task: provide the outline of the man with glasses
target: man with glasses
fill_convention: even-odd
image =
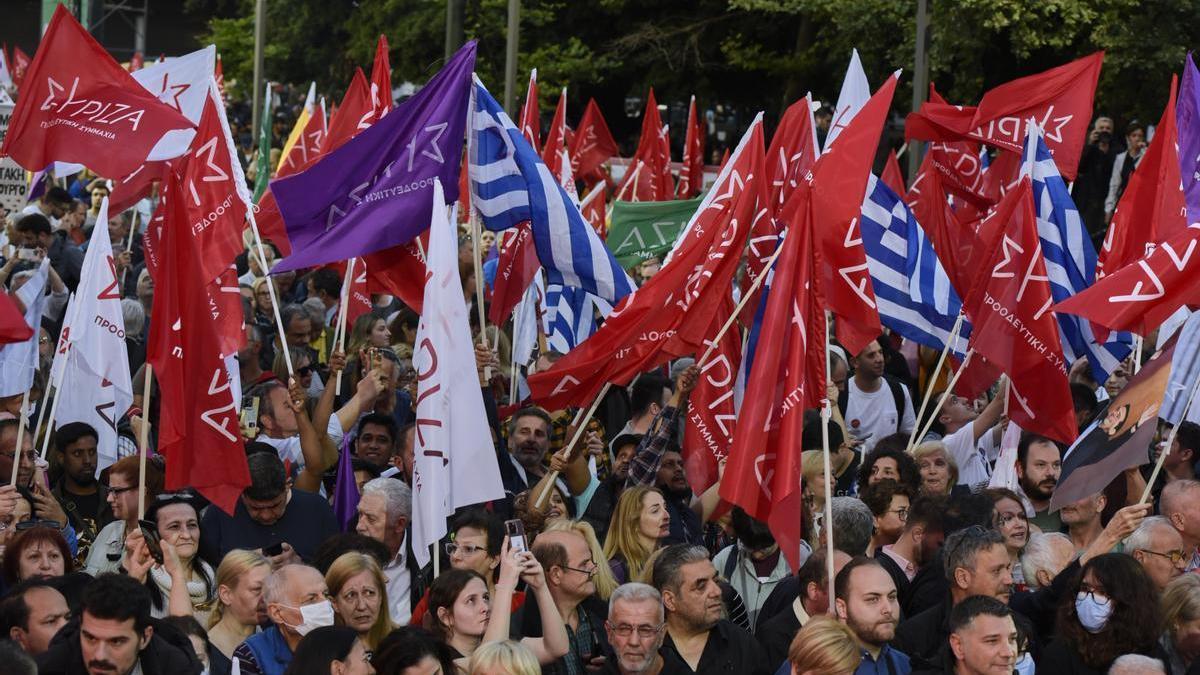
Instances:
[[[930,426],[930,432],[938,434],[958,468],[958,483],[970,487],[990,481],[992,451],[998,447],[998,437],[986,433],[1000,422],[1007,393],[1007,380],[1003,381],[995,397],[980,412],[976,412],[967,399],[952,394],[948,397]],[[936,400],[945,392],[936,392],[932,400]]]
[[[460,511],[454,518],[450,527],[450,540],[443,546],[451,568],[471,570],[481,575],[486,582],[489,596],[494,596],[495,583],[505,533],[501,519],[481,508],[475,507]],[[427,611],[429,598],[428,588],[413,607],[410,625],[420,626]],[[513,590],[511,611],[515,612],[525,601],[525,592]]]
[[[601,628],[607,616],[607,606],[595,595],[596,589],[593,579],[598,568],[588,543],[583,536],[573,531],[549,531],[538,535],[532,547],[532,552],[544,570],[547,587],[566,627],[570,649],[567,654],[553,663],[544,665],[542,672],[548,675],[581,675],[591,669],[604,665],[607,639]],[[511,622],[511,638],[542,637],[540,610],[535,602],[527,602],[513,614]]]
[[[1137,529],[1124,540],[1124,550],[1140,563],[1160,593],[1164,590],[1168,583],[1183,573],[1190,557],[1184,550],[1182,537],[1165,516],[1153,516],[1145,519]]]
[[[623,675],[656,675],[662,671],[664,661],[658,651],[663,642],[665,619],[661,596],[657,590],[646,584],[631,582],[622,585],[615,590],[609,600],[608,619],[605,624],[608,639],[615,657],[607,671]]]

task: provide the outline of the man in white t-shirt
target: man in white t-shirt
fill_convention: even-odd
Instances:
[[[880,438],[897,433],[910,433],[915,425],[914,409],[907,387],[895,380],[884,376],[885,358],[878,341],[872,341],[853,359],[854,375],[847,380],[847,392],[838,400],[849,434],[864,440],[861,450],[865,457]]]
[[[958,467],[958,483],[969,487],[989,481],[991,474],[991,467],[985,448],[991,444],[987,435],[1000,421],[1008,388],[1006,377],[996,395],[981,412],[976,413],[968,400],[951,392],[929,429],[932,434],[937,433]],[[944,390],[931,395],[931,401],[938,401],[943,394]]]

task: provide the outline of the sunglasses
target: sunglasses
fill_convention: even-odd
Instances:
[[[18,532],[42,527],[58,531],[62,529],[63,525],[59,521],[51,520],[40,520],[29,520],[21,521],[16,524],[16,529]]]

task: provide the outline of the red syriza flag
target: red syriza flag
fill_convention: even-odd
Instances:
[[[391,110],[393,106],[388,42],[385,35],[380,34],[374,59],[370,87],[370,98],[375,122],[380,119]]]
[[[678,245],[659,272],[619,303],[596,333],[556,362],[553,367],[528,379],[533,398],[547,409],[556,410],[590,401],[606,382],[626,384],[639,373],[662,364],[670,359],[704,350],[704,340],[715,335],[714,321],[723,297],[729,294],[732,280],[738,266],[752,215],[763,206],[763,144],[762,123],[759,115],[741,139],[739,147],[679,238]]]
[[[674,185],[670,172],[669,140],[667,136],[667,128],[663,125],[652,87],[649,93],[643,118],[639,144],[617,191],[618,199],[630,201],[651,201],[668,200],[673,197]]]
[[[1057,321],[1051,308],[1053,300],[1038,231],[1031,183],[1026,176],[980,225],[980,243],[985,253],[978,261],[978,270],[971,291],[964,299],[964,308],[973,325],[969,346],[1010,377],[1008,415],[1022,429],[1069,444],[1076,438],[1077,429],[1067,374],[1069,365],[1064,359]]]
[[[1074,180],[1093,109],[1093,99],[1103,59],[1103,51],[1046,71],[1008,82],[985,93],[978,106],[956,106],[943,102],[926,102],[918,111],[908,116],[905,129],[906,139],[955,141],[973,139],[1004,150],[1021,153],[1028,120],[1032,117],[1045,131],[1045,140],[1064,179]]]
[[[161,391],[159,434],[159,448],[167,460],[166,488],[171,491],[191,485],[227,513],[232,514],[239,495],[250,482],[237,413],[240,402],[233,401],[231,381],[222,356],[221,338],[215,330],[209,288],[217,284],[204,282],[197,262],[203,255],[194,238],[186,235],[189,225],[185,204],[185,190],[177,176],[170,176],[165,187],[168,194],[160,244],[161,264],[155,292],[156,304],[149,335],[147,361],[154,366]]]
[[[418,313],[423,311],[423,295],[426,276],[425,252],[428,248],[429,230],[427,229],[411,242],[370,254],[364,257],[367,273],[367,282],[369,293],[389,293],[398,298],[406,305]]]
[[[55,161],[84,164],[99,175],[124,177],[139,167],[159,140],[169,131],[195,127],[184,116],[159,100],[142,86],[103,49],[63,6],[58,5],[27,74],[24,88],[11,117],[6,138],[0,152],[30,170],[40,169]]]
[[[487,320],[496,325],[502,325],[513,309],[521,300],[537,272],[541,267],[533,241],[533,237],[530,223],[526,220],[510,231],[503,233],[498,259],[493,292]]]
[[[731,329],[724,334],[712,354],[700,367],[700,376],[696,386],[689,398],[690,404],[686,412],[685,426],[682,443],[682,450],[688,482],[696,494],[701,494],[718,480],[718,462],[728,455],[733,442],[734,427],[737,417],[734,401],[734,389],[741,361],[741,342],[740,331]],[[722,305],[715,318],[711,331],[714,335],[729,317],[735,307],[732,296],[722,298]],[[709,338],[704,344],[705,352],[713,344]]]
[[[898,78],[895,73],[879,89],[854,117],[835,143],[822,154],[812,171],[812,212],[814,232],[824,260],[823,281],[828,307],[837,317],[836,327],[839,340],[849,354],[856,355],[871,341],[880,335],[882,330],[861,236],[859,218],[867,181]],[[793,199],[785,207],[784,219],[790,223],[796,220],[788,215]]]
[[[680,178],[677,188],[677,197],[683,199],[689,199],[699,194],[703,185],[705,138],[705,126],[698,116],[695,97],[691,96]]]
[[[326,115],[324,98],[313,109],[313,111],[296,142],[290,149],[287,155],[282,158],[274,178],[282,178],[296,173],[307,167],[311,162],[319,157],[328,131],[328,124]]]
[[[801,536],[801,434],[804,409],[819,407],[827,392],[823,340],[826,332],[822,287],[820,246],[814,241],[812,203],[808,186],[803,186],[790,197],[787,211],[791,214],[781,244],[783,250],[775,265],[762,322],[762,331],[751,367],[720,492],[722,498],[743,508],[750,516],[766,522],[792,567],[798,565]]]
[[[593,178],[602,164],[618,154],[618,147],[594,98],[589,100],[570,145],[573,175],[581,179]]]
[[[540,134],[540,116],[538,100],[537,79],[537,68],[531,70],[525,101],[520,114],[519,125],[522,133],[536,152],[541,147]]]
[[[31,64],[31,58],[18,46],[14,45],[11,59],[12,75],[15,87],[19,90],[26,74]]]
[[[562,164],[562,152],[569,147],[569,138],[570,132],[566,123],[566,87],[561,90],[560,96],[545,145],[542,150],[543,161],[550,171],[551,175],[557,180],[561,176]]]

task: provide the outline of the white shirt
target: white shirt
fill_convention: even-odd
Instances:
[[[299,435],[283,438],[274,438],[264,435],[258,436],[255,440],[265,443],[275,448],[281,458],[285,463],[290,461],[298,469],[302,469],[305,465],[301,447],[301,443]],[[334,444],[340,446],[344,434],[338,416],[334,414],[330,416],[327,428],[327,433]]]
[[[854,377],[848,377],[847,382],[849,389],[845,418],[849,432],[853,435],[861,437],[871,434],[865,441],[861,449],[865,456],[881,438],[897,433],[897,417],[900,413],[896,408],[891,388],[886,380],[881,379],[877,391],[868,393],[859,389]],[[916,423],[912,403],[907,387],[901,386],[904,402],[899,432],[910,433]]]
[[[392,621],[397,625],[406,625],[410,622],[412,614],[411,597],[411,576],[406,564],[407,532],[395,558],[382,569],[387,581],[387,597]]]
[[[990,470],[974,436],[974,420],[957,431],[945,436],[942,441],[958,468],[958,484],[973,486],[980,483],[986,483],[990,478]]]
[[[60,229],[60,219],[48,214],[43,213],[39,206],[39,202],[36,201],[26,206],[21,212],[21,216],[35,214],[42,215],[47,218],[51,226],[52,231],[56,231]]]

